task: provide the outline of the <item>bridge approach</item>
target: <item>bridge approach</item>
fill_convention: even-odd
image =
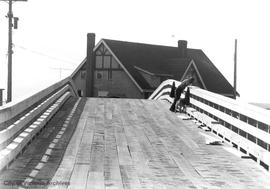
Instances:
[[[171,81],[164,82],[148,100],[131,99],[81,98],[77,97],[72,83],[68,78],[23,101],[5,106],[0,110],[1,120],[0,128],[1,158],[0,188],[35,188],[39,187],[48,188],[266,188],[270,185],[267,158],[269,147],[267,142],[268,138],[258,132],[252,133],[256,139],[255,143],[235,132],[232,119],[242,120],[236,116],[232,115],[230,128],[222,125],[221,116],[225,122],[227,117],[210,105],[210,101],[220,102],[225,109],[225,115],[231,101],[209,93],[196,88],[192,88],[192,107],[187,109],[187,114],[172,113],[168,111],[171,100],[168,95]],[[268,126],[263,114],[259,115],[257,129],[267,133],[259,127],[262,123]],[[249,116],[249,112],[245,113],[239,108],[234,110],[241,116]],[[259,140],[263,140],[266,144],[266,148],[260,145]],[[203,104],[207,98],[208,105]],[[246,133],[250,132],[247,127]],[[201,99],[197,98],[199,93]]]

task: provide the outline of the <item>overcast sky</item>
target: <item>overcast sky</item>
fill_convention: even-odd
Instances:
[[[102,38],[163,45],[176,46],[179,39],[187,40],[189,48],[202,49],[232,85],[233,83],[233,67],[234,39],[238,38],[238,90],[242,99],[251,102],[270,102],[269,72],[270,64],[269,48],[270,40],[270,29],[269,25],[270,13],[268,0],[170,0],[166,1],[152,0],[106,0],[75,0],[30,0],[26,2],[17,2],[13,4],[13,15],[19,17],[19,28],[13,32],[14,51],[13,60],[13,87],[14,99],[22,98],[42,89],[54,83],[60,79],[60,72],[58,68],[63,68],[61,75],[62,79],[67,76],[79,65],[86,55],[86,34],[91,32],[96,33],[96,43]],[[0,88],[6,88],[7,68],[7,27],[8,23],[5,17],[9,8],[6,2],[0,1]]]

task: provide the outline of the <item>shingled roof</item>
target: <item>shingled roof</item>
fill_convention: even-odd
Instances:
[[[163,46],[157,45],[138,43],[106,39],[102,39],[107,45],[110,49],[117,57],[123,65],[132,76],[142,89],[147,90],[153,90],[140,74],[136,67],[138,67],[148,71],[154,74],[163,74],[172,75],[172,79],[180,80],[192,60],[195,64],[198,69],[198,71],[201,76],[207,90],[217,93],[226,95],[233,94],[233,88],[231,85],[205,54],[202,50],[198,49],[187,49],[187,57],[181,57],[181,55],[178,47]]]

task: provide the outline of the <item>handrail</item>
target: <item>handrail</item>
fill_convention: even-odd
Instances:
[[[24,100],[19,102],[9,103],[4,106],[0,108],[0,170],[7,166],[24,148],[28,143],[43,127],[51,118],[68,98],[71,96],[76,96],[76,89],[74,84],[70,77],[69,77],[39,92]]]
[[[40,101],[52,93],[53,93],[60,88],[67,84],[69,85],[69,88],[72,93],[72,95],[77,96],[76,89],[75,85],[70,77],[68,77],[58,82],[39,92],[29,97],[28,98],[18,102],[14,102],[8,103],[0,107],[0,130],[2,130],[3,124],[9,120],[10,120],[21,114],[23,112],[28,108],[32,106]]]
[[[191,100],[190,98],[191,108],[187,108],[187,113],[191,116],[207,126],[216,134],[221,137],[226,141],[232,144],[240,150],[249,154],[256,161],[269,170],[270,162],[270,111],[236,100],[192,86],[190,88]],[[166,80],[159,86],[149,98],[153,100],[168,100],[171,104],[173,100],[169,95],[173,81],[176,84],[176,88],[180,83],[179,81],[171,80]]]

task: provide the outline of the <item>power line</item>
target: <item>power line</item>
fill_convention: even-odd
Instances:
[[[60,70],[59,71],[60,81],[62,78],[62,71],[65,70],[71,70],[73,69],[59,67],[57,68],[51,67],[50,69]]]
[[[66,60],[56,57],[49,55],[39,51],[30,49],[26,47],[20,45],[16,45],[17,47],[21,49],[32,53],[35,54],[48,58],[59,61],[68,63],[73,65],[77,65],[78,64],[72,61]]]

